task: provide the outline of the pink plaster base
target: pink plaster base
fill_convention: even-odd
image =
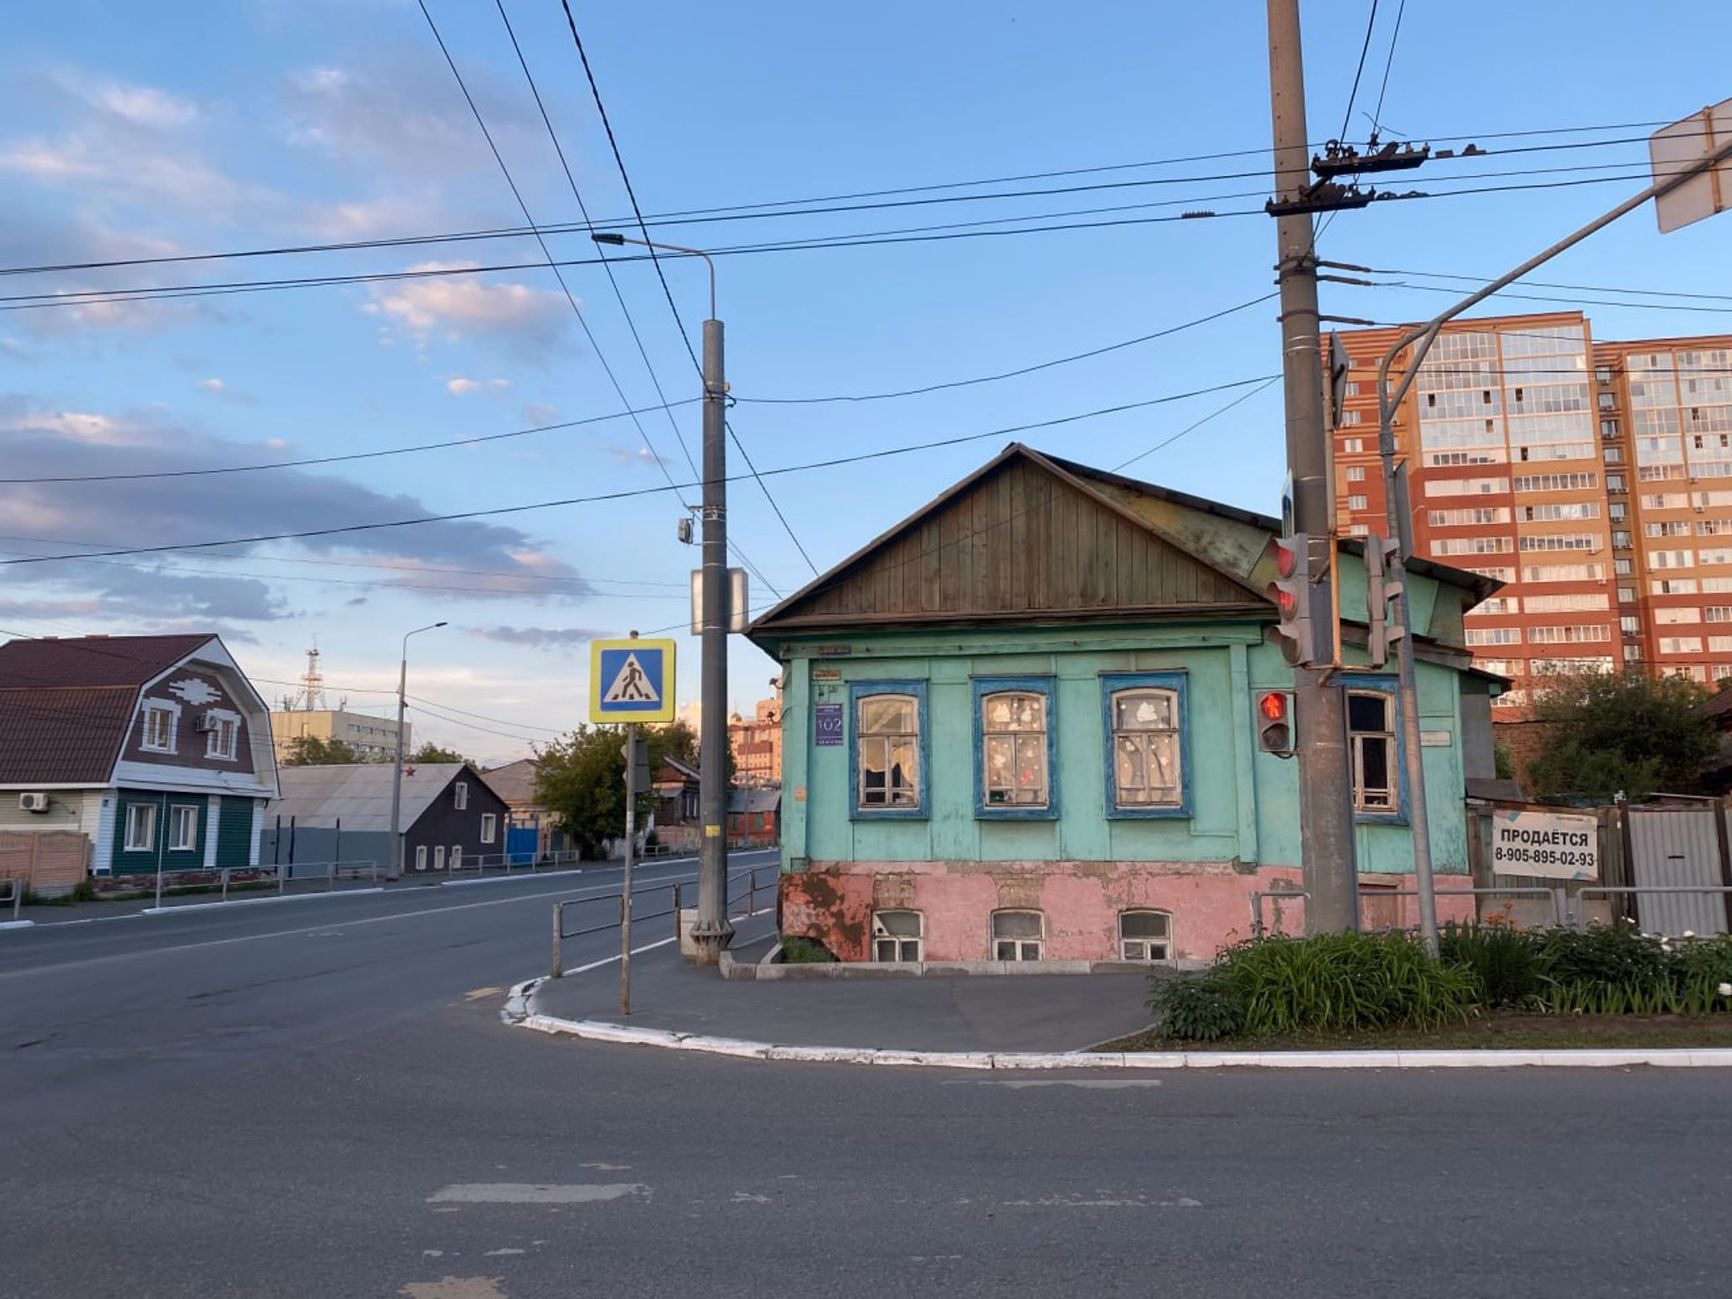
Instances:
[[[1171,913],[1175,957],[1205,960],[1251,935],[1251,894],[1302,889],[1300,870],[1286,866],[1245,870],[1226,863],[1028,862],[813,862],[807,871],[780,877],[781,933],[817,939],[842,961],[870,960],[870,920],[873,910],[913,908],[925,914],[925,959],[932,961],[971,961],[993,959],[990,914],[997,909],[1037,909],[1045,914],[1047,960],[1116,960],[1118,916],[1125,909],[1152,908]],[[1366,926],[1412,925],[1418,920],[1415,898],[1378,898],[1364,905]],[[1304,900],[1263,899],[1264,926],[1275,932],[1299,933],[1303,930]],[[1439,919],[1471,919],[1472,899],[1439,897]],[[1376,882],[1400,890],[1412,890],[1412,876],[1377,876]],[[1443,881],[1442,889],[1465,886],[1466,880]]]

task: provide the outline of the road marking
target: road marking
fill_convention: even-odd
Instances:
[[[473,990],[465,994],[465,1000],[471,1002],[503,994],[505,989],[499,986],[488,986]]]
[[[618,962],[621,958],[618,953],[610,956],[575,968],[565,972],[566,977],[582,974],[610,964]],[[633,948],[631,954],[635,955],[657,949],[678,941],[678,937],[669,937],[640,947]],[[742,920],[767,914],[774,908],[762,908],[761,910],[730,918],[734,920]]]
[[[944,1085],[985,1085],[1014,1089],[1056,1087],[1069,1087],[1085,1089],[1110,1090],[1159,1087],[1163,1084],[1161,1079],[1050,1079],[1042,1080],[1028,1079],[1006,1080],[949,1080]]]
[[[1035,1207],[1188,1208],[1203,1207],[1200,1201],[1187,1197],[1180,1197],[1174,1200],[1151,1200],[1137,1196],[1122,1198],[1083,1198],[1075,1196],[1052,1196],[1031,1200],[1027,1199],[997,1202],[1002,1207]]]
[[[508,1299],[506,1292],[498,1287],[503,1278],[493,1277],[472,1277],[462,1278],[448,1275],[436,1282],[422,1283],[407,1283],[397,1292],[409,1299]]]
[[[750,1203],[765,1204],[770,1203],[770,1197],[741,1190],[733,1192],[731,1203]]]
[[[50,965],[0,972],[0,980],[18,977],[36,976],[50,972],[151,956],[172,954],[255,941],[337,930],[404,919],[542,900],[580,899],[599,892],[602,896],[618,889],[599,885],[594,889],[566,892],[559,891],[420,909],[358,919],[333,925],[328,923],[260,934],[248,935],[93,957]],[[695,879],[695,875],[656,877],[655,884],[683,882]]]
[[[629,1197],[648,1199],[651,1192],[648,1186],[640,1183],[578,1184],[479,1183],[475,1184],[454,1184],[443,1188],[428,1198],[427,1203],[512,1204],[578,1204],[610,1201]]]

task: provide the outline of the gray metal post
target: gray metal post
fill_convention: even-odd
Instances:
[[[562,922],[563,902],[556,902],[552,909],[552,952],[550,966],[550,978],[562,978]]]
[[[636,784],[638,729],[635,724],[627,724],[626,732],[625,792],[626,796],[625,821],[625,837],[620,914],[621,941],[620,1010],[622,1017],[630,1015],[630,983],[633,874],[635,855],[636,811]]]
[[[717,964],[734,933],[727,915],[726,839],[727,765],[727,656],[729,577],[727,571],[726,520],[725,376],[722,322],[711,317],[703,325],[704,406],[703,421],[701,712],[700,779],[699,912],[692,934],[699,964]]]
[[[167,834],[166,817],[166,791],[159,796],[159,816],[155,828],[157,839],[157,863],[154,906],[160,910],[162,904],[164,866],[163,849]]]
[[[407,635],[405,635],[400,663],[399,685],[397,695],[397,726],[395,740],[389,850],[391,857],[391,874],[399,879],[404,873],[404,856],[401,838],[401,789],[403,765],[403,732],[406,709],[406,671]]]
[[[1419,326],[1404,332],[1379,361],[1377,380],[1379,415],[1379,443],[1388,512],[1395,517],[1399,556],[1404,564],[1413,553],[1411,508],[1405,492],[1405,475],[1397,472],[1393,423],[1395,412],[1416,379],[1425,358],[1443,325],[1584,239],[1649,201],[1668,193],[1732,155],[1732,141],[1710,155],[1653,184]],[[1437,925],[1427,815],[1411,630],[1407,598],[1396,600],[1396,624],[1401,633],[1396,645],[1406,771],[1408,780],[1415,875],[1420,899],[1422,938],[1428,950],[1437,951]],[[1391,391],[1389,375],[1395,358],[1412,346],[1403,374]]]
[[[1295,736],[1301,804],[1300,831],[1308,932],[1323,933],[1356,929],[1358,921],[1351,795],[1343,690],[1325,684],[1325,671],[1299,667],[1295,671]],[[1318,295],[1311,215],[1302,213],[1277,218],[1287,460],[1292,474],[1294,531],[1312,537],[1312,571],[1329,574],[1333,532],[1333,485],[1327,475],[1329,429],[1325,426]],[[1296,198],[1308,181],[1310,147],[1306,119],[1298,0],[1267,0],[1267,16],[1276,191],[1280,198]]]

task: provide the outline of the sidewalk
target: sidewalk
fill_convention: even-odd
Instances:
[[[784,981],[722,980],[715,970],[686,963],[672,943],[632,958],[632,1016],[620,1017],[618,962],[539,984],[534,997],[536,1013],[571,1020],[588,1020],[792,1046],[833,1046],[955,1052],[1062,1052],[1080,1049],[1148,1027],[1145,976],[1138,974],[934,977],[905,979]],[[767,951],[774,918],[765,916],[736,922],[735,950],[740,959],[757,959]]]

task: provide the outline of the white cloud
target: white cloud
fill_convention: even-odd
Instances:
[[[225,388],[224,382],[219,378],[212,377],[198,381],[198,387],[208,392],[215,393],[222,393]]]
[[[87,99],[91,104],[135,124],[160,129],[170,129],[186,125],[198,117],[198,109],[192,102],[155,87],[130,85],[116,82],[90,87]]]
[[[467,395],[477,390],[482,386],[479,380],[457,377],[446,381],[446,388],[449,393],[456,396]]]
[[[518,283],[485,283],[474,276],[458,275],[404,281],[372,287],[373,300],[363,306],[371,314],[383,314],[399,326],[424,337],[440,331],[449,342],[468,332],[514,337],[529,342],[549,343],[563,326],[564,295]],[[408,268],[412,271],[463,270],[475,263],[424,262]]]
[[[608,455],[618,463],[624,465],[655,465],[666,463],[646,446],[639,446],[634,448],[609,447],[605,448]]]

